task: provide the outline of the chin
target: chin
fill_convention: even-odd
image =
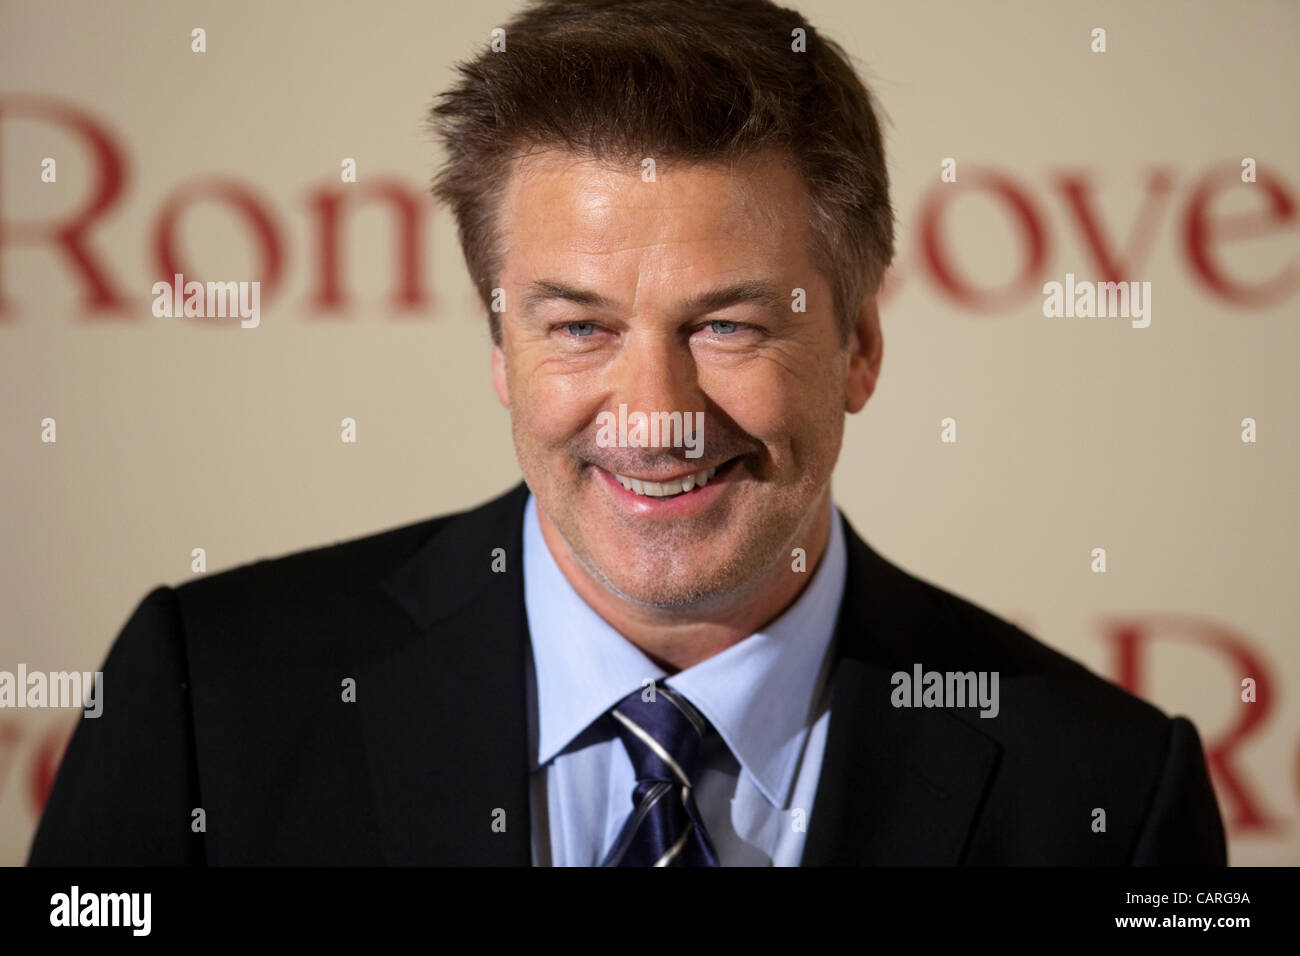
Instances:
[[[705,558],[692,562],[689,567],[675,567],[665,572],[664,561],[652,558],[644,562],[644,567],[630,567],[625,558],[609,574],[603,567],[593,567],[590,561],[583,561],[592,577],[617,596],[641,606],[666,610],[691,608],[702,609],[731,602],[753,590],[766,565],[752,560],[748,562],[712,560]]]

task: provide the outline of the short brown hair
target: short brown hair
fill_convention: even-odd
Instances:
[[[428,121],[446,149],[446,161],[433,180],[433,194],[453,210],[468,268],[490,317],[493,341],[500,344],[499,318],[489,307],[501,267],[496,219],[513,158],[530,148],[561,148],[602,162],[638,165],[645,155],[666,162],[727,162],[775,147],[792,153],[811,199],[810,257],[831,283],[842,342],[847,342],[861,302],[878,289],[894,252],[893,219],[881,133],[870,95],[838,43],[820,36],[798,13],[764,0],[535,0],[505,26],[505,52],[486,49],[474,59],[457,64],[458,83],[438,97]],[[802,30],[806,52],[795,52],[796,30]]]

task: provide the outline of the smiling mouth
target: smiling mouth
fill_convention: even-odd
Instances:
[[[666,499],[688,494],[697,489],[706,486],[718,473],[730,467],[734,459],[717,466],[667,481],[655,481],[626,476],[611,472],[616,480],[627,490],[641,496],[659,499]]]

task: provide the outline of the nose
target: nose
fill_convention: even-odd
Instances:
[[[615,404],[626,403],[628,412],[640,411],[647,414],[700,411],[704,409],[703,398],[699,390],[695,362],[688,344],[670,331],[639,331],[628,337],[613,368],[615,379],[612,390]],[[670,445],[669,436],[659,435],[659,448]]]

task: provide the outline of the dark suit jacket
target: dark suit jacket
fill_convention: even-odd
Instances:
[[[525,485],[483,506],[348,542],[249,565],[148,594],[123,629],[104,664],[104,711],[99,719],[82,719],[64,758],[31,851],[32,864],[529,864],[530,846],[525,658],[529,648],[520,556]],[[869,548],[846,523],[848,579],[835,642],[831,721],[815,804],[809,820],[803,864],[1224,864],[1226,841],[1195,728],[1185,718],[1170,718],[984,610],[901,571]],[[890,675],[918,663],[927,670],[1000,672],[1000,714],[987,720],[975,710],[894,708]],[[496,547],[507,554],[504,574],[490,568]],[[1105,810],[1105,832],[1093,832],[1094,807]],[[355,680],[355,703],[343,700],[348,678]]]

